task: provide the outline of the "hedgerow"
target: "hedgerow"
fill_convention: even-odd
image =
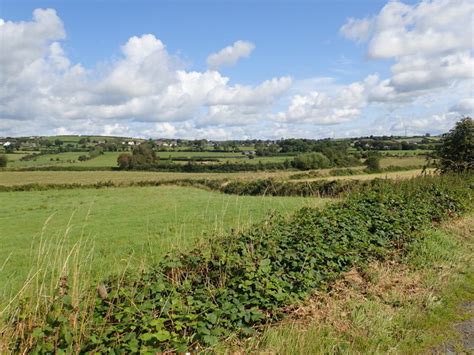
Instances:
[[[338,197],[350,191],[369,186],[373,183],[369,181],[347,180],[337,180],[329,181],[325,180],[305,182],[290,182],[271,179],[243,180],[230,181],[225,179],[172,179],[168,180],[152,180],[121,182],[104,181],[90,184],[71,183],[57,184],[37,184],[37,183],[18,185],[0,185],[0,192],[29,191],[40,191],[53,189],[64,190],[83,188],[92,188],[96,189],[118,187],[126,187],[141,186],[139,187],[169,185],[188,186],[226,193],[226,194],[249,195],[294,196]]]
[[[81,323],[74,314],[67,291],[63,287],[48,308],[44,324],[27,327],[20,320],[16,325],[23,330],[12,346],[12,351],[18,351],[25,344],[30,344],[32,350],[39,352],[72,351],[110,353],[124,353],[180,351],[211,346],[228,335],[251,336],[259,326],[281,319],[285,313],[285,307],[305,298],[315,289],[325,289],[343,272],[374,259],[384,259],[396,253],[402,253],[411,242],[417,240],[420,231],[444,219],[460,215],[472,205],[472,178],[443,176],[439,177],[422,177],[405,181],[376,180],[369,188],[352,193],[342,202],[333,204],[324,209],[303,208],[290,218],[274,217],[248,231],[220,238],[205,246],[201,245],[186,253],[168,255],[154,267],[138,275],[128,275],[112,278],[103,282],[101,297],[97,297],[90,318],[82,321],[88,326],[82,330],[79,343],[74,343],[74,324]]]

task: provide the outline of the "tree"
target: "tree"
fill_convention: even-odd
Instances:
[[[465,117],[456,123],[455,127],[447,133],[443,135],[441,142],[436,148],[433,156],[436,160],[435,165],[441,173],[452,172],[471,172],[474,168],[474,126],[472,118],[468,117]]]
[[[307,153],[301,154],[295,157],[293,161],[293,164],[295,168],[302,170],[317,169],[326,168],[330,166],[330,161],[324,154],[316,152],[311,153]]]
[[[370,172],[375,172],[380,171],[380,154],[379,156],[378,152],[371,152],[368,156],[364,163],[366,166],[367,167],[366,170]]]
[[[127,153],[123,153],[119,155],[117,159],[117,163],[120,169],[124,169],[124,170],[132,168],[132,155]]]
[[[5,155],[0,155],[0,168],[3,168],[7,166],[8,160],[7,156]]]

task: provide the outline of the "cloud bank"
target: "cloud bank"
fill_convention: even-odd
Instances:
[[[100,68],[85,68],[79,63],[72,63],[61,45],[66,39],[65,25],[53,9],[35,9],[31,21],[16,22],[0,19],[0,35],[2,46],[0,57],[0,136],[17,135],[79,133],[218,139],[245,138],[316,137],[398,133],[408,127],[411,133],[438,132],[449,128],[460,115],[472,115],[474,110],[473,95],[474,66],[471,23],[474,12],[474,4],[470,1],[432,0],[410,6],[398,1],[388,2],[379,13],[361,19],[351,18],[341,26],[340,35],[366,48],[367,60],[386,62],[390,66],[389,77],[381,77],[377,72],[352,83],[339,83],[333,78],[309,78],[297,80],[287,76],[271,78],[255,85],[231,84],[230,78],[219,73],[219,68],[234,65],[242,58],[248,58],[256,46],[249,41],[238,41],[207,57],[208,70],[192,71],[177,56],[169,53],[164,43],[152,34],[131,37],[121,47],[121,56]]]

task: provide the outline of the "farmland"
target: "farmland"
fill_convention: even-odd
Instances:
[[[0,208],[0,229],[2,233],[2,245],[0,249],[0,259],[2,263],[7,260],[0,273],[0,282],[3,286],[1,298],[4,302],[26,279],[28,273],[33,266],[32,259],[38,247],[40,234],[49,243],[53,243],[64,237],[66,241],[64,248],[70,248],[79,240],[88,240],[88,247],[93,246],[94,252],[93,258],[96,275],[101,275],[120,270],[122,260],[130,256],[134,258],[135,264],[157,257],[170,250],[173,246],[181,250],[192,245],[195,240],[221,234],[233,228],[238,230],[257,222],[273,211],[287,214],[302,206],[322,206],[326,201],[322,199],[307,199],[295,197],[257,197],[224,195],[192,188],[176,187],[106,189],[102,190],[86,189],[66,191],[41,191],[2,193],[2,204]]]
[[[293,140],[252,145],[244,142],[228,151],[213,151],[208,147],[198,152],[192,143],[165,151],[150,143],[136,143],[139,147],[108,152],[100,137],[76,139],[72,136],[67,138],[72,152],[49,146],[50,151],[18,150],[10,153],[7,167],[0,171],[0,227],[2,242],[0,250],[0,309],[12,315],[22,306],[33,320],[32,327],[21,335],[11,326],[13,317],[7,321],[5,339],[18,339],[19,348],[30,348],[32,334],[42,330],[35,349],[51,349],[48,321],[58,322],[62,315],[49,312],[78,312],[72,315],[88,326],[86,333],[72,328],[63,348],[79,347],[99,351],[109,348],[135,351],[161,350],[185,350],[191,346],[225,352],[231,350],[288,352],[288,340],[279,343],[278,338],[295,339],[291,346],[303,353],[316,341],[322,348],[334,346],[331,341],[310,329],[299,330],[288,324],[259,331],[287,314],[296,301],[310,302],[313,290],[324,290],[349,272],[367,267],[375,274],[386,272],[387,264],[373,264],[379,260],[399,263],[402,271],[406,266],[397,259],[406,253],[421,253],[413,249],[419,232],[430,234],[433,220],[441,222],[469,212],[470,193],[467,188],[468,177],[441,176],[431,167],[425,167],[428,150],[355,151],[347,142],[340,143]],[[160,171],[166,163],[202,169],[210,165],[225,167],[217,172]],[[175,311],[166,310],[158,322],[154,315],[164,300],[169,297]],[[116,159],[124,153],[137,165],[123,168]],[[128,323],[141,324],[135,332],[122,333],[122,323],[126,329]],[[111,337],[102,337],[103,325],[115,329]],[[96,286],[104,287],[109,296],[96,296]],[[110,321],[104,311],[109,308],[120,322]],[[370,157],[376,157],[377,165],[373,170],[366,163]],[[159,335],[149,335],[148,321],[152,322]],[[373,349],[372,344],[361,343],[360,351]],[[71,297],[71,308],[57,293]],[[341,338],[335,346],[342,351],[345,343]],[[456,260],[460,269],[467,269],[461,259]],[[399,330],[401,322],[386,326]],[[293,151],[294,146],[315,151]],[[144,322],[133,320],[139,313]],[[357,328],[350,335],[357,340]],[[389,339],[385,349],[393,349]],[[58,140],[48,136],[49,144]],[[236,319],[234,305],[240,310]],[[258,148],[261,155],[251,153]]]

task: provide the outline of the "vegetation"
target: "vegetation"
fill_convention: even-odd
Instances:
[[[314,152],[310,153],[301,154],[295,157],[293,163],[294,167],[301,170],[320,169],[328,168],[331,164],[329,160],[325,155],[321,153]]]
[[[231,352],[236,350],[247,353],[308,354],[351,353],[373,354],[377,353],[416,354],[449,352],[466,354],[471,351],[462,345],[453,323],[460,325],[469,319],[470,315],[465,313],[466,305],[473,301],[474,287],[474,265],[473,261],[474,241],[474,216],[472,212],[468,217],[446,223],[438,230],[432,229],[424,230],[402,255],[383,262],[372,262],[360,268],[354,268],[344,274],[331,288],[329,293],[315,292],[310,299],[296,306],[289,318],[277,326],[268,328],[262,335],[236,344],[223,344],[220,350]]]
[[[8,156],[8,167],[0,171],[0,239],[0,353],[135,353],[200,351],[209,352],[399,352],[432,350],[433,326],[454,319],[455,305],[472,293],[472,272],[472,240],[456,241],[437,230],[441,222],[463,215],[472,209],[473,119],[465,118],[445,136],[394,136],[312,140],[298,139],[225,141],[165,139],[148,140],[125,137],[73,136],[0,138],[0,166],[3,152]],[[426,156],[434,151],[434,162],[420,173]],[[442,174],[430,174],[435,166]],[[406,281],[408,292],[399,289]]]
[[[380,157],[378,153],[370,153],[365,161],[366,169],[369,172],[379,172],[381,168],[380,167]]]
[[[6,155],[0,155],[0,168],[4,168],[6,167],[8,163],[8,159]]]
[[[153,187],[140,186],[117,189],[79,189],[75,186],[70,189],[21,192],[2,192],[0,198],[2,202],[0,209],[0,227],[2,238],[0,253],[1,268],[0,273],[0,305],[13,296],[27,279],[28,274],[38,261],[32,257],[43,244],[58,251],[60,246],[55,246],[55,242],[67,235],[63,248],[69,248],[79,242],[86,243],[90,249],[94,277],[104,277],[114,271],[119,273],[122,264],[117,261],[128,258],[134,267],[146,261],[155,260],[174,247],[184,251],[197,240],[224,233],[232,228],[238,230],[257,222],[274,211],[286,214],[304,205],[313,207],[322,205],[328,200],[291,197],[266,197],[232,196],[186,187],[169,186]]]
[[[80,294],[73,294],[66,275],[61,276],[54,298],[45,299],[36,318],[25,308],[19,309],[22,318],[11,318],[11,350],[16,351],[28,349],[35,351],[108,351],[139,352],[172,350],[184,351],[192,347],[214,345],[220,338],[233,334],[247,336],[255,333],[255,327],[281,319],[287,306],[305,298],[316,288],[325,289],[344,272],[355,266],[362,266],[373,260],[384,260],[395,254],[407,251],[417,242],[419,233],[434,223],[464,213],[472,201],[469,183],[465,178],[446,176],[420,178],[401,182],[377,181],[368,189],[351,195],[346,200],[323,209],[303,208],[290,218],[273,218],[247,232],[236,233],[216,240],[206,247],[200,246],[186,253],[172,253],[152,268],[138,275],[123,275],[104,281],[92,308]]]
[[[436,160],[437,167],[442,173],[451,172],[468,172],[474,170],[474,124],[472,118],[466,117],[456,123],[456,126],[442,137],[441,143],[434,152],[434,157]]]

